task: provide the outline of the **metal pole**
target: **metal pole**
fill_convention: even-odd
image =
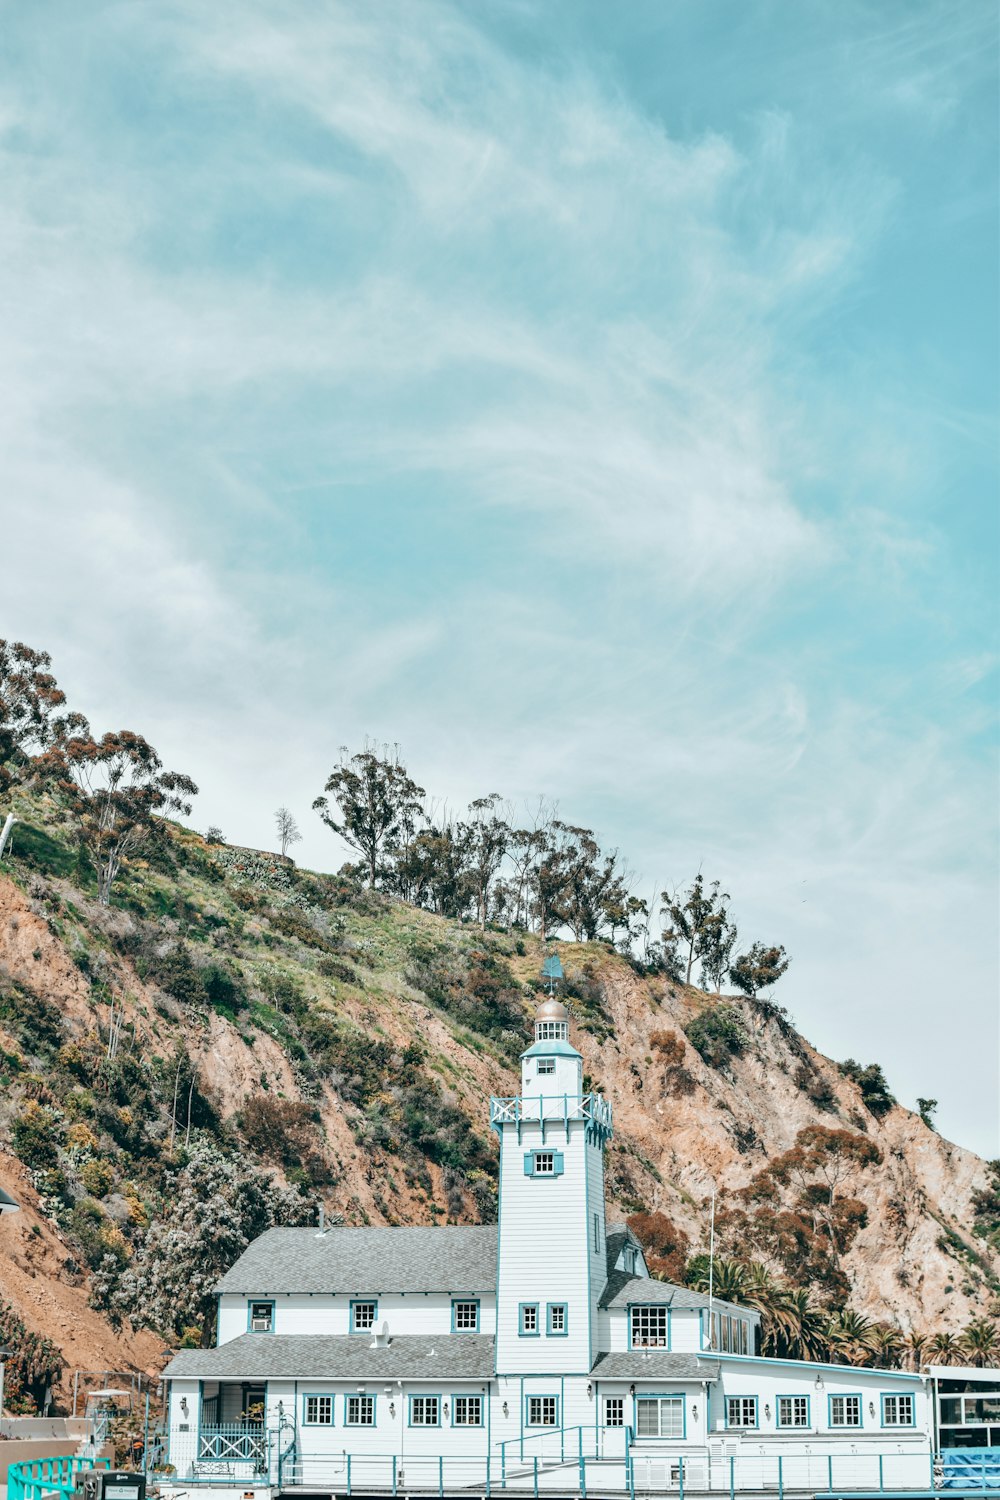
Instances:
[[[535,1453],[533,1461],[534,1495],[536,1500],[538,1500],[538,1457]]]
[[[679,1456],[679,1500],[684,1500],[684,1463],[683,1456]]]
[[[350,1496],[352,1492],[351,1479],[351,1455],[349,1452],[346,1456],[347,1472],[347,1492]]]
[[[779,1500],[783,1500],[784,1491],[783,1482],[783,1462],[780,1454],[778,1457],[778,1484]]]
[[[729,1469],[730,1477],[729,1482],[730,1500],[734,1500],[735,1492],[735,1456],[731,1455],[729,1461]]]
[[[828,1488],[832,1493],[833,1487],[833,1457],[831,1453],[828,1457]]]
[[[879,1489],[881,1493],[884,1489],[884,1481],[883,1456],[880,1452],[878,1456],[879,1478]]]
[[[149,1412],[150,1400],[149,1391],[147,1390],[145,1398],[144,1425],[143,1448],[143,1471],[148,1474],[149,1469],[148,1452],[149,1428]]]
[[[443,1479],[443,1456],[439,1456],[439,1496],[443,1496],[444,1492]]]
[[[709,1350],[714,1349],[714,1344],[713,1297],[714,1293],[714,1255],[715,1233],[715,1191],[713,1187],[711,1198],[710,1242],[709,1289]]]

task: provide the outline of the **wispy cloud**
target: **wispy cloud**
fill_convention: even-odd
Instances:
[[[920,338],[927,305],[913,224],[984,223],[992,192],[963,115],[982,100],[984,24],[947,6],[817,5],[773,33],[763,21],[691,43],[705,8],[673,6],[657,32],[656,79],[626,44],[632,15],[608,13],[617,61],[590,35],[586,7],[561,39],[555,10],[521,6],[517,19],[439,0],[297,8],[272,0],[180,1],[157,9],[101,6],[89,17],[83,67],[74,7],[11,17],[11,68],[0,72],[0,271],[5,283],[0,367],[6,630],[45,645],[95,723],[132,721],[205,786],[199,814],[247,840],[269,838],[271,805],[312,801],[340,742],[400,738],[429,789],[455,802],[494,788],[520,800],[547,793],[629,852],[645,883],[680,880],[702,861],[739,893],[746,923],[795,950],[788,997],[800,1020],[838,1051],[890,1048],[904,1087],[928,1091],[926,1047],[896,1038],[893,1007],[856,990],[857,973],[929,1018],[957,928],[992,921],[984,898],[995,864],[983,739],[991,721],[992,619],[980,572],[982,510],[965,496],[995,434],[991,407],[968,400],[947,326]],[[995,980],[986,944],[969,956],[965,988],[982,996],[984,1026]],[[921,161],[944,160],[962,138],[962,173],[918,187],[913,139]],[[982,1138],[953,1063],[952,1129]],[[328,864],[341,853],[317,825],[303,857]],[[698,69],[698,112],[679,106]]]

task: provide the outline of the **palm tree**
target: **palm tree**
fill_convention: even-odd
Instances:
[[[700,1255],[693,1258],[688,1268],[687,1279],[689,1286],[708,1294],[711,1284],[712,1294],[724,1301],[740,1304],[746,1304],[747,1269],[741,1262],[719,1256],[711,1261],[707,1255]]]
[[[992,1319],[981,1317],[971,1321],[960,1336],[959,1344],[961,1349],[969,1358],[972,1364],[979,1367],[987,1366],[1000,1357],[1000,1330]]]
[[[831,1351],[851,1365],[863,1365],[869,1362],[874,1348],[874,1326],[869,1319],[850,1309],[843,1309],[828,1320],[827,1335]]]
[[[929,1335],[911,1330],[906,1339],[906,1351],[909,1355],[911,1368],[918,1373],[923,1362],[923,1357],[929,1341]]]
[[[962,1352],[958,1341],[953,1334],[946,1332],[939,1332],[932,1336],[928,1345],[928,1349],[935,1363],[947,1365],[956,1363]]]
[[[828,1356],[827,1319],[825,1313],[811,1302],[807,1290],[800,1288],[786,1291],[783,1303],[786,1324],[791,1331],[787,1341],[787,1357],[811,1361],[824,1359]]]
[[[884,1322],[877,1322],[873,1328],[873,1348],[876,1355],[876,1365],[881,1368],[898,1368],[904,1345],[904,1338],[902,1332],[896,1325]]]

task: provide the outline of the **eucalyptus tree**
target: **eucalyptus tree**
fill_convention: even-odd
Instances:
[[[380,856],[404,845],[412,838],[421,820],[425,792],[410,777],[400,758],[399,747],[383,747],[381,754],[376,747],[367,746],[361,751],[349,757],[346,747],[341,747],[339,762],[327,779],[323,795],[316,798],[312,805],[327,826],[361,855],[366,867],[369,885],[375,887]]]
[[[165,770],[157,752],[142,736],[127,730],[106,733],[98,742],[89,734],[76,734],[50,752],[48,758],[75,815],[79,837],[97,876],[99,903],[109,905],[113,884],[123,864],[153,833],[157,816],[191,814],[191,799],[199,789],[185,774]]]
[[[51,672],[51,656],[22,643],[0,639],[0,795],[9,795],[15,788],[26,786],[53,768],[49,755],[53,748],[70,736],[89,733],[84,716],[66,711],[66,698]],[[0,833],[0,856],[3,852],[16,818],[11,810]]]
[[[790,961],[783,946],[769,946],[756,941],[749,950],[736,958],[729,967],[729,976],[739,989],[753,999],[760,990],[772,987],[788,969]]]

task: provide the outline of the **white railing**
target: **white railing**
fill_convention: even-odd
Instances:
[[[610,1131],[612,1127],[612,1112],[610,1103],[600,1094],[572,1095],[559,1094],[555,1095],[496,1097],[491,1098],[490,1125],[519,1124],[528,1121],[563,1122],[585,1121]]]

